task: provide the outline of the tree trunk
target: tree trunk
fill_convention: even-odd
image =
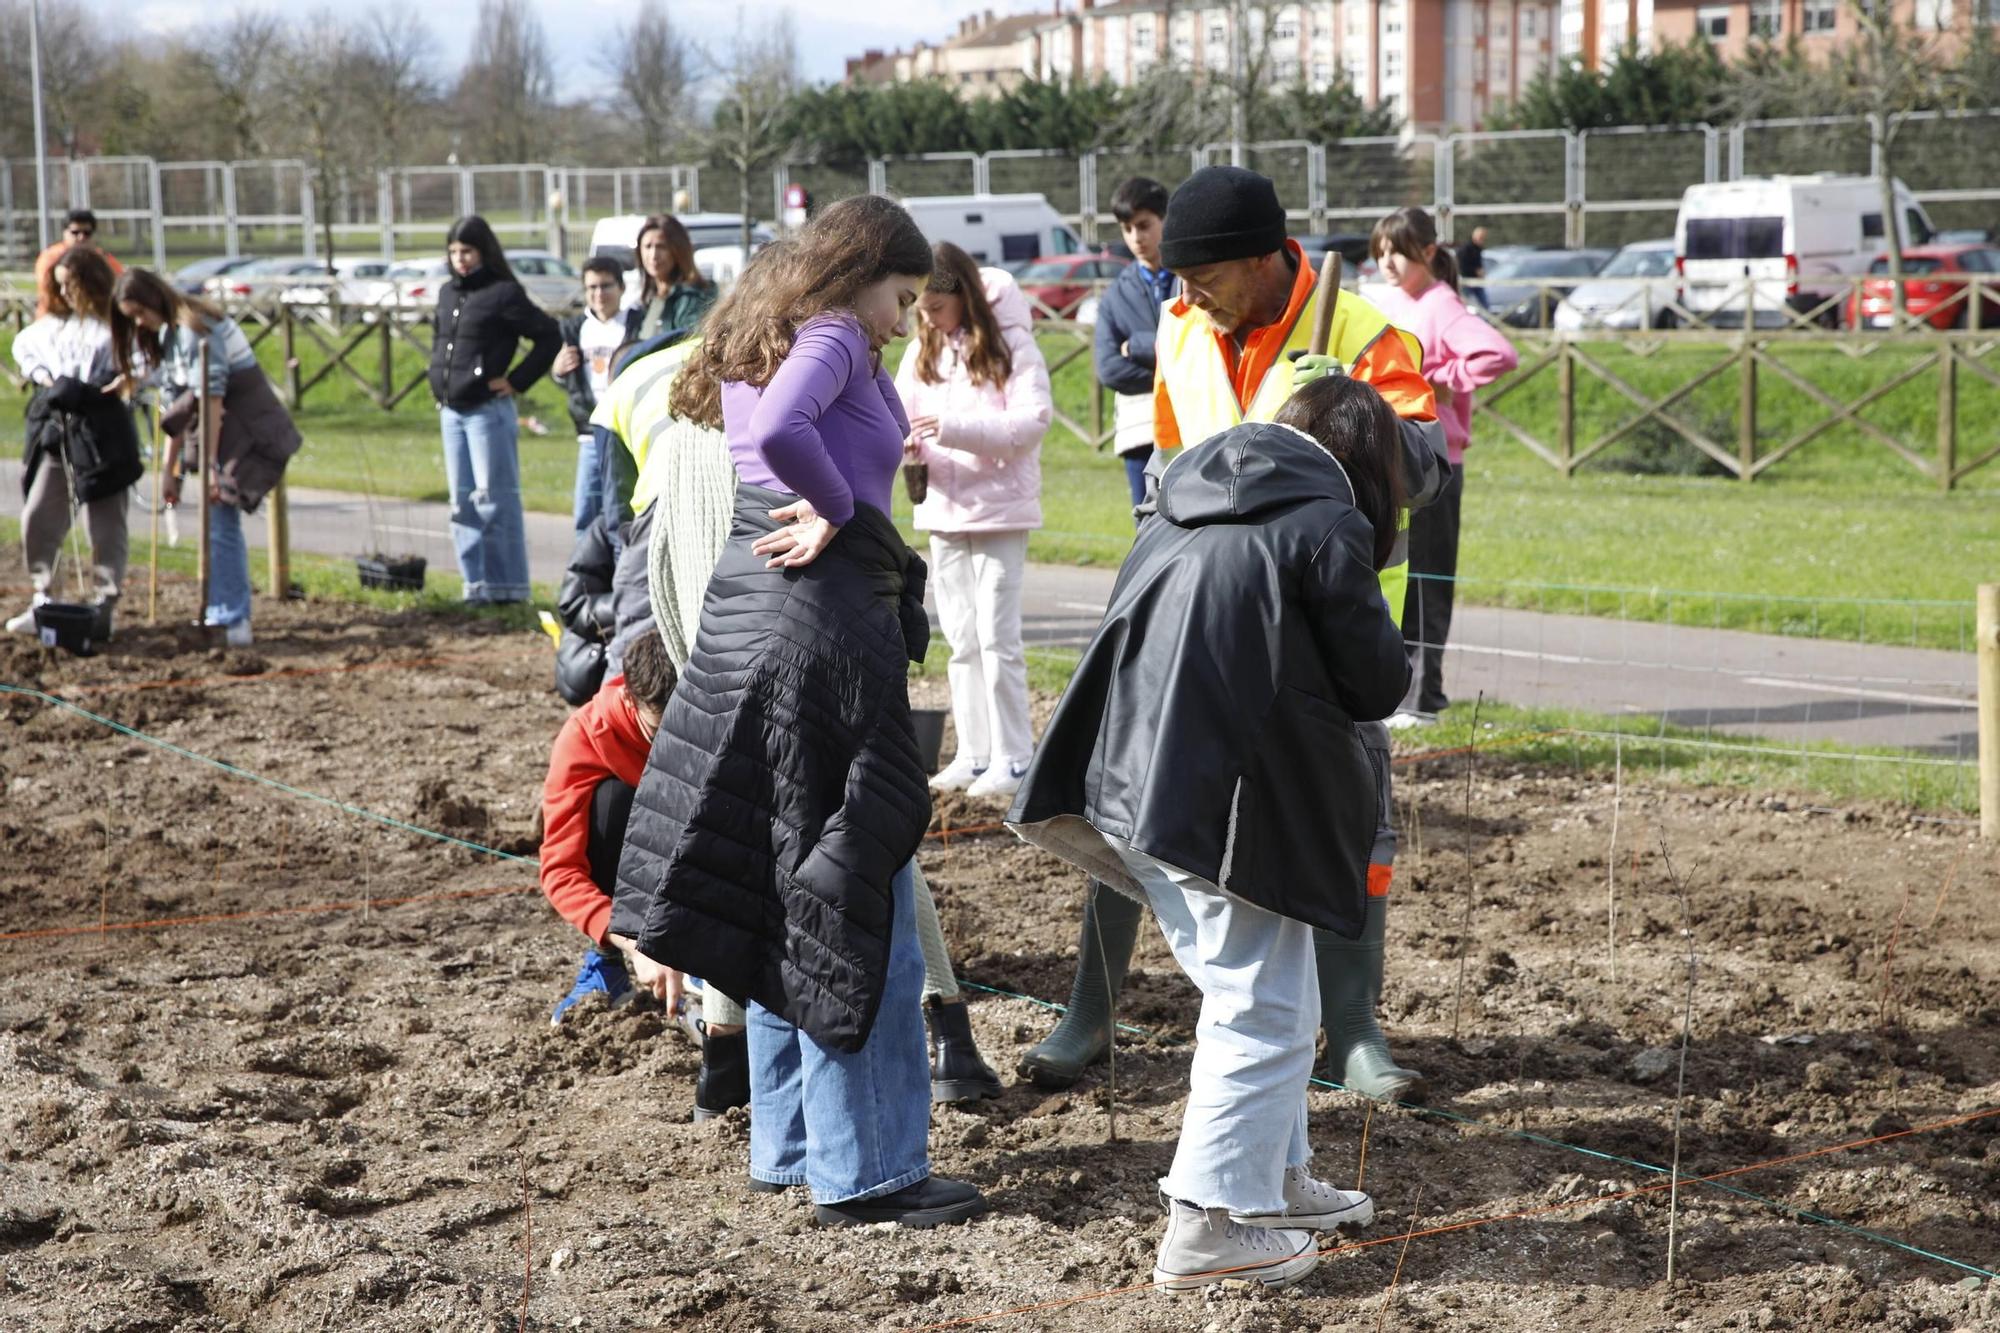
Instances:
[[[1891,158],[1889,137],[1885,134],[1883,117],[1878,114],[1868,118],[1880,172],[1877,181],[1882,211],[1885,242],[1895,327],[1900,328],[1907,316],[1907,296],[1904,284],[1899,220],[1893,185],[1894,175]]]
[[[739,200],[741,225],[739,271],[748,264],[752,239],[751,202],[751,185],[752,163],[758,158],[757,147],[753,139],[747,88],[739,90],[738,103],[741,123],[742,143]]]

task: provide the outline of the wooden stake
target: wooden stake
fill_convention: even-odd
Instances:
[[[1685,934],[1688,942],[1688,975],[1673,1125],[1673,1152],[1671,1165],[1669,1230],[1666,1280],[1670,1288],[1674,1279],[1677,1254],[1677,1209],[1685,1079],[1697,969],[1691,904],[1685,885],[1673,868],[1664,829],[1659,834],[1666,871],[1681,901]]]
[[[1981,837],[2000,841],[2000,584],[1981,584],[1977,591],[1978,753],[1979,757]]]
[[[197,432],[199,447],[197,478],[199,507],[197,624],[205,626],[210,597],[211,574],[209,484],[212,452],[210,436],[211,410],[209,389],[210,353],[208,341],[203,339],[199,356],[200,385],[197,400]]]
[[[1383,1296],[1375,1326],[1378,1333],[1389,1308],[1406,1259],[1409,1246],[1416,1232],[1420,1229],[1422,1186],[1419,1184],[1412,1207],[1410,1224],[1406,1231],[1391,1281]]]
[[[1465,758],[1466,779],[1464,809],[1465,837],[1465,893],[1459,933],[1459,965],[1454,1000],[1454,1015],[1452,1038],[1455,1042],[1459,1035],[1469,942],[1469,926],[1474,893],[1472,830],[1470,819],[1474,755],[1476,748],[1479,715],[1483,704],[1483,690],[1477,696],[1471,722],[1471,735],[1475,744],[1468,746]]]
[[[147,619],[149,626],[157,623],[158,565],[157,561],[162,503],[159,486],[166,475],[165,460],[166,456],[162,434],[160,402],[156,393],[153,407],[154,475],[152,504],[148,586],[148,606]]]
[[[1614,740],[1615,754],[1614,805],[1610,836],[1610,846],[1606,857],[1607,875],[1607,951],[1609,978],[1615,984],[1617,980],[1616,947],[1617,903],[1615,877],[1619,823],[1622,805],[1622,733],[1617,733]]]
[[[525,1333],[527,1326],[527,1315],[532,1289],[533,1254],[532,1245],[532,1200],[529,1182],[527,1157],[524,1149],[521,1155],[521,1174],[523,1194],[524,1228],[524,1287],[519,1322],[520,1333]]]
[[[1357,1169],[1356,1191],[1362,1191],[1365,1187],[1365,1169],[1374,1099],[1368,1099],[1360,1142],[1359,1161]]]

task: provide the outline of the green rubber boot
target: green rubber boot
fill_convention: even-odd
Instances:
[[[1019,1074],[1038,1086],[1057,1089],[1070,1087],[1079,1080],[1087,1067],[1106,1058],[1113,1033],[1112,1012],[1130,962],[1143,909],[1138,902],[1093,880],[1087,891],[1079,947],[1079,961],[1068,1009],[1055,1031],[1020,1059]]]
[[[1421,1103],[1427,1095],[1427,1082],[1420,1073],[1400,1067],[1391,1056],[1376,1018],[1382,984],[1384,941],[1388,896],[1369,896],[1362,938],[1350,941],[1325,930],[1314,931],[1327,1059],[1320,1076],[1358,1093],[1382,1100]]]

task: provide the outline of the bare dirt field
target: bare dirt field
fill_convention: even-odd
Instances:
[[[149,740],[17,693],[0,700],[0,1330],[564,1329],[789,1330],[920,1328],[1051,1302],[982,1327],[1055,1330],[2000,1329],[2000,1294],[1973,1272],[2000,1266],[2000,954],[1992,927],[2000,867],[1967,834],[1881,805],[1826,813],[1795,796],[1706,790],[1472,757],[1451,756],[1398,770],[1408,820],[1384,1009],[1399,1054],[1432,1077],[1434,1113],[1379,1107],[1327,1088],[1311,1095],[1319,1174],[1348,1185],[1364,1170],[1378,1220],[1292,1293],[1097,1294],[1148,1281],[1161,1217],[1154,1182],[1169,1161],[1181,1108],[1195,997],[1156,936],[1147,936],[1123,1005],[1115,1103],[1103,1070],[1066,1095],[1013,1085],[1011,1064],[1056,1018],[1024,996],[1065,999],[1074,955],[1078,877],[1000,832],[932,839],[922,856],[970,992],[975,1031],[1011,1084],[1001,1101],[933,1116],[935,1166],[987,1190],[991,1216],[929,1233],[816,1229],[805,1200],[744,1190],[747,1120],[688,1123],[697,1052],[647,1007],[587,1005],[560,1030],[547,1023],[580,949],[534,891],[529,836],[548,744],[562,720],[544,640],[482,623],[321,603],[260,607],[255,648],[222,652],[193,630],[128,625],[105,657],[63,658],[19,638],[0,643],[0,681],[59,694]],[[1677,1282],[1667,1282],[1668,1163],[1688,970],[1682,903],[1663,867],[1661,835],[1687,887],[1696,968],[1681,1150],[1684,1177],[1758,1168],[1679,1190]],[[938,812],[954,829],[990,822],[999,812],[956,802]],[[1617,869],[1618,925],[1607,932],[1607,858]],[[362,810],[508,855],[369,820]],[[224,762],[292,789],[256,782],[167,746]],[[177,581],[166,606],[185,620],[193,598]],[[1877,1137],[1882,1141],[1772,1166],[1773,1161]]]

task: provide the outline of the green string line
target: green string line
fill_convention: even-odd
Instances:
[[[434,830],[428,829],[260,775],[222,760],[193,751],[92,712],[60,697],[29,687],[0,683],[0,693],[26,696],[68,711],[131,738],[186,759],[209,765],[230,775],[399,830],[508,861],[538,866],[538,858],[513,854]]]
[[[1721,1181],[1689,1181],[1710,1186],[1814,1224],[1827,1226],[1986,1278],[2000,1280],[2000,1273],[1942,1255],[1887,1235],[1788,1204]],[[1529,1131],[1498,1125],[1456,1112],[1397,1100],[1393,1105],[1418,1114],[1432,1116],[1483,1130],[1496,1132],[1608,1162],[1659,1174],[1669,1174],[1667,1167],[1582,1146]],[[1005,998],[1021,1000],[1064,1014],[1068,1006],[960,978],[959,985]],[[1184,1040],[1157,1034],[1121,1021],[1115,1025],[1119,1030],[1174,1047],[1187,1044]],[[1313,1077],[1308,1080],[1313,1085],[1339,1091],[1352,1091],[1336,1081]]]

